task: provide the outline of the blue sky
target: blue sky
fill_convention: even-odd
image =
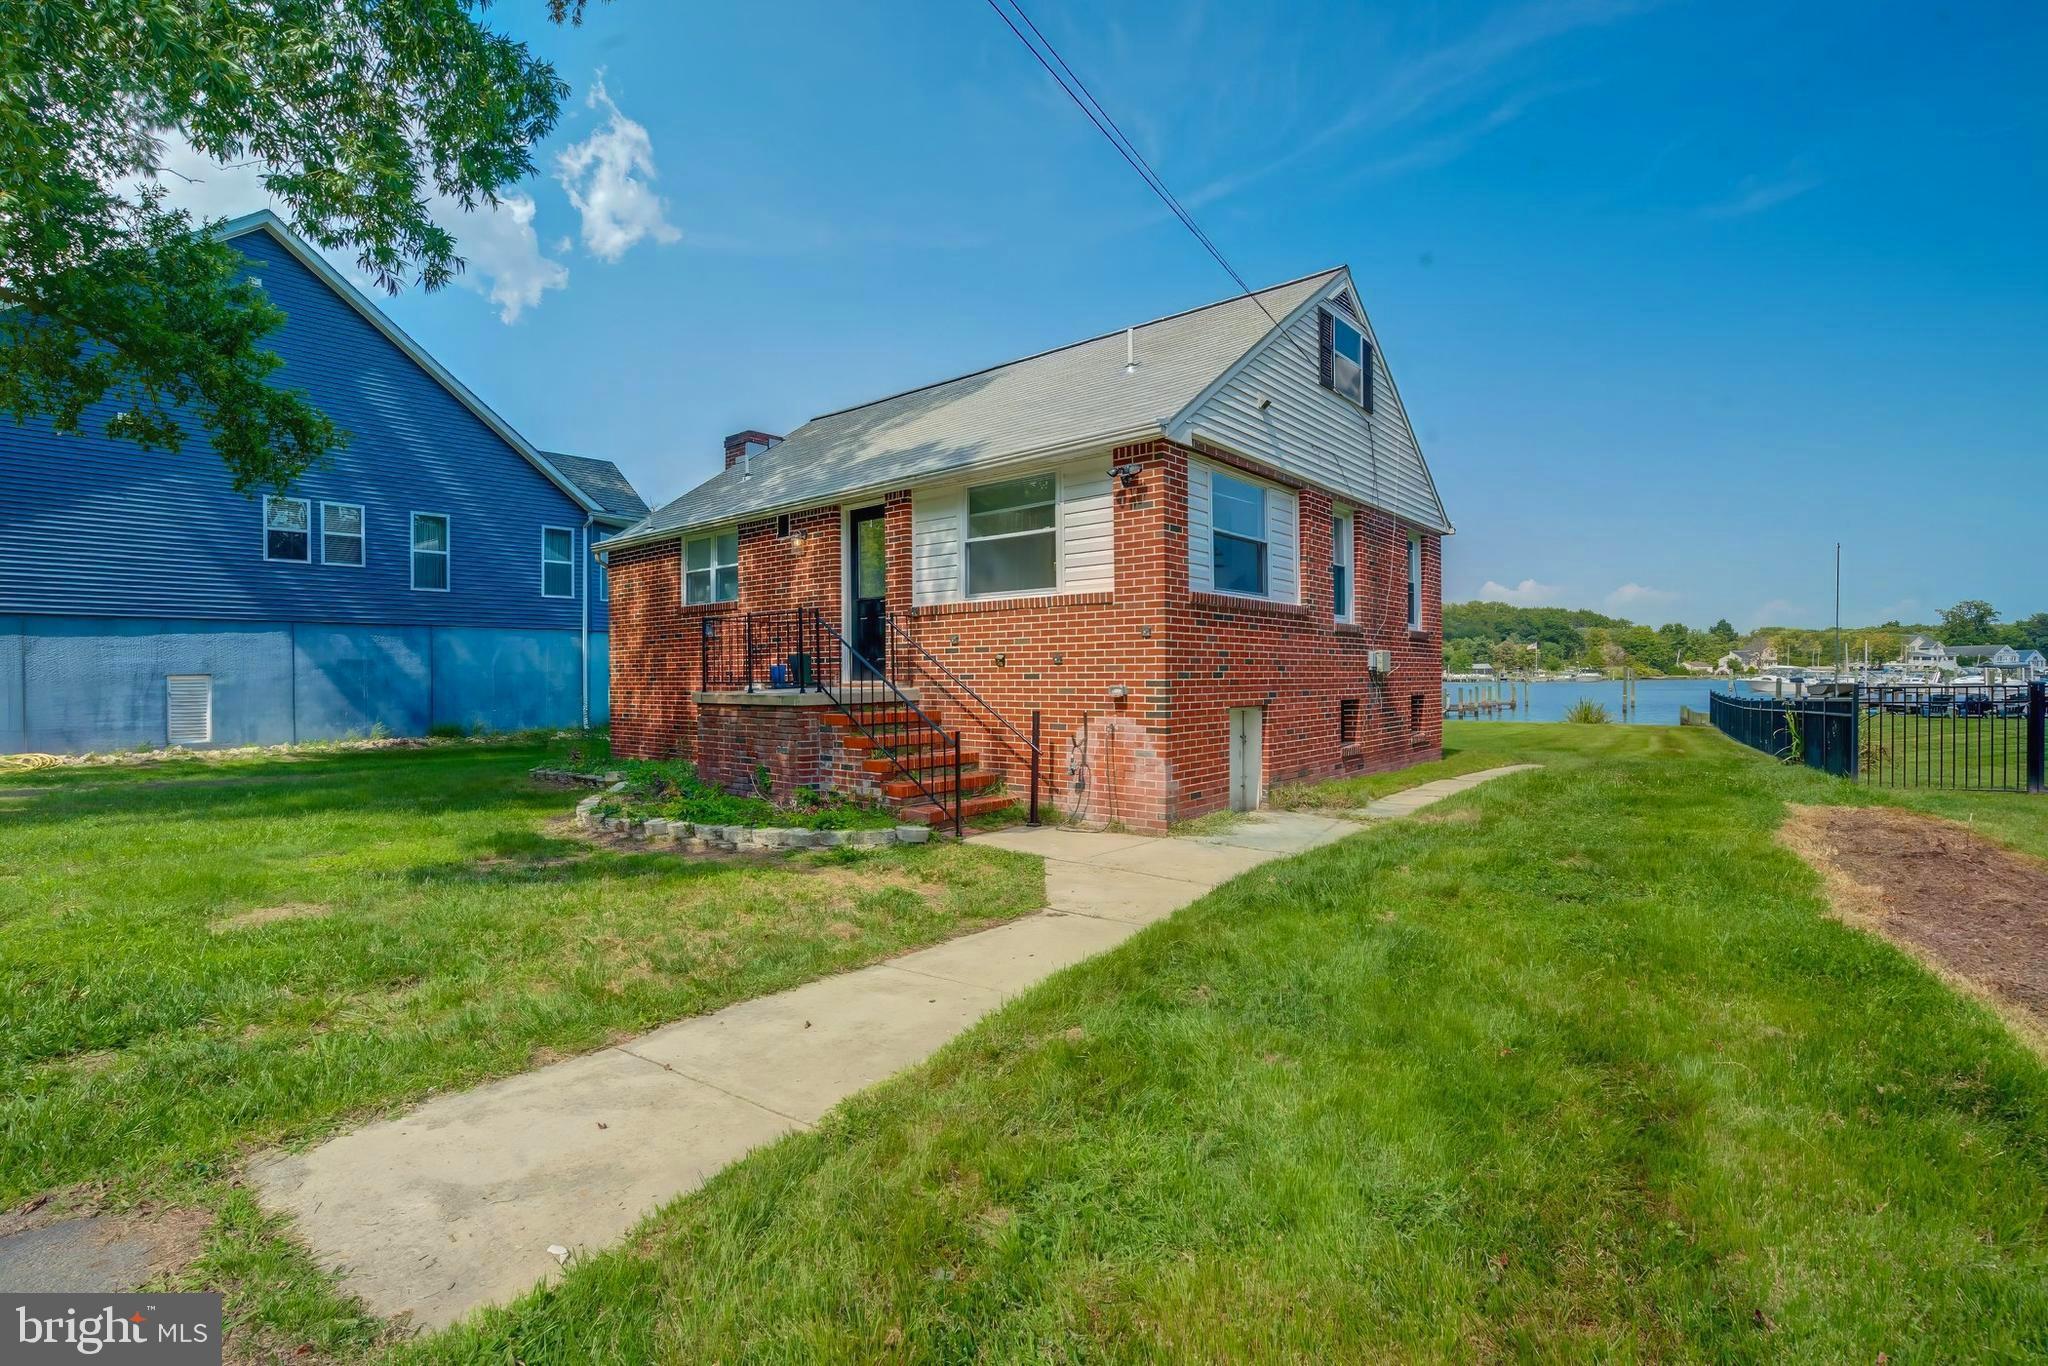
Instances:
[[[2048,609],[2048,327],[2048,8],[2038,4],[1696,4],[1585,0],[1497,5],[1083,4],[1030,0],[1030,12],[1254,285],[1350,262],[1459,532],[1447,547],[1447,595],[1586,606],[1647,620],[1820,623],[1830,615],[1832,542],[1846,542],[1845,617],[1923,619],[1959,597],[1988,597],[2010,616]],[[693,7],[643,0],[594,5],[580,31],[550,28],[538,0],[505,0],[486,16],[530,39],[575,89],[537,177],[491,219],[451,223],[473,263],[466,285],[386,302],[402,325],[539,444],[617,459],[653,502],[674,496],[718,468],[720,436],[751,425],[786,432],[810,415],[1227,295],[1229,282],[979,1]],[[217,213],[253,206],[225,176],[201,191]]]

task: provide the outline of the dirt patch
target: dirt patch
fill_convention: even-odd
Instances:
[[[1779,839],[1821,873],[1836,908],[1844,918],[1903,946],[1951,980],[1996,1003],[2038,1050],[2048,1044],[2048,867],[1950,822],[1894,808],[1790,805]]]
[[[332,912],[332,908],[324,903],[285,903],[274,906],[258,908],[216,921],[211,925],[214,933],[223,933],[257,927],[281,921],[324,917]]]

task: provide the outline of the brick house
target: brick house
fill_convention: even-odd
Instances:
[[[613,746],[623,756],[692,758],[714,782],[829,785],[877,793],[934,822],[1033,795],[1073,818],[1150,830],[1224,808],[1254,808],[1273,783],[1400,767],[1441,756],[1441,538],[1452,530],[1347,268],[1340,268],[810,420],[786,438],[750,431],[729,438],[722,472],[609,541]]]

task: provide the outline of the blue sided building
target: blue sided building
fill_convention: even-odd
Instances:
[[[537,450],[385,318],[374,305],[266,210],[225,229],[288,321],[265,341],[284,361],[278,381],[301,390],[352,435],[346,447],[284,494],[239,495],[194,422],[184,453],[147,452],[96,432],[66,436],[43,424],[0,422],[0,752],[74,752],[172,744],[219,746],[336,738],[373,730],[416,736],[442,724],[498,730],[604,722],[608,713],[607,587],[590,546],[645,516],[647,507],[611,462]]]

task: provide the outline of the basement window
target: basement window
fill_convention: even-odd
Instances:
[[[267,495],[264,500],[264,524],[265,528],[264,559],[269,560],[305,563],[310,561],[310,505],[306,499]]]
[[[1057,586],[1057,494],[1055,477],[1049,473],[971,488],[967,494],[967,592],[969,597],[1050,590]]]
[[[737,601],[738,590],[737,530],[725,531],[687,539],[684,548],[684,599],[686,606]]]
[[[1359,737],[1360,700],[1355,698],[1340,699],[1339,708],[1339,734],[1340,744],[1348,745],[1356,743]]]
[[[1421,694],[1411,694],[1409,700],[1409,730],[1412,735],[1419,735],[1423,728],[1423,698]]]

